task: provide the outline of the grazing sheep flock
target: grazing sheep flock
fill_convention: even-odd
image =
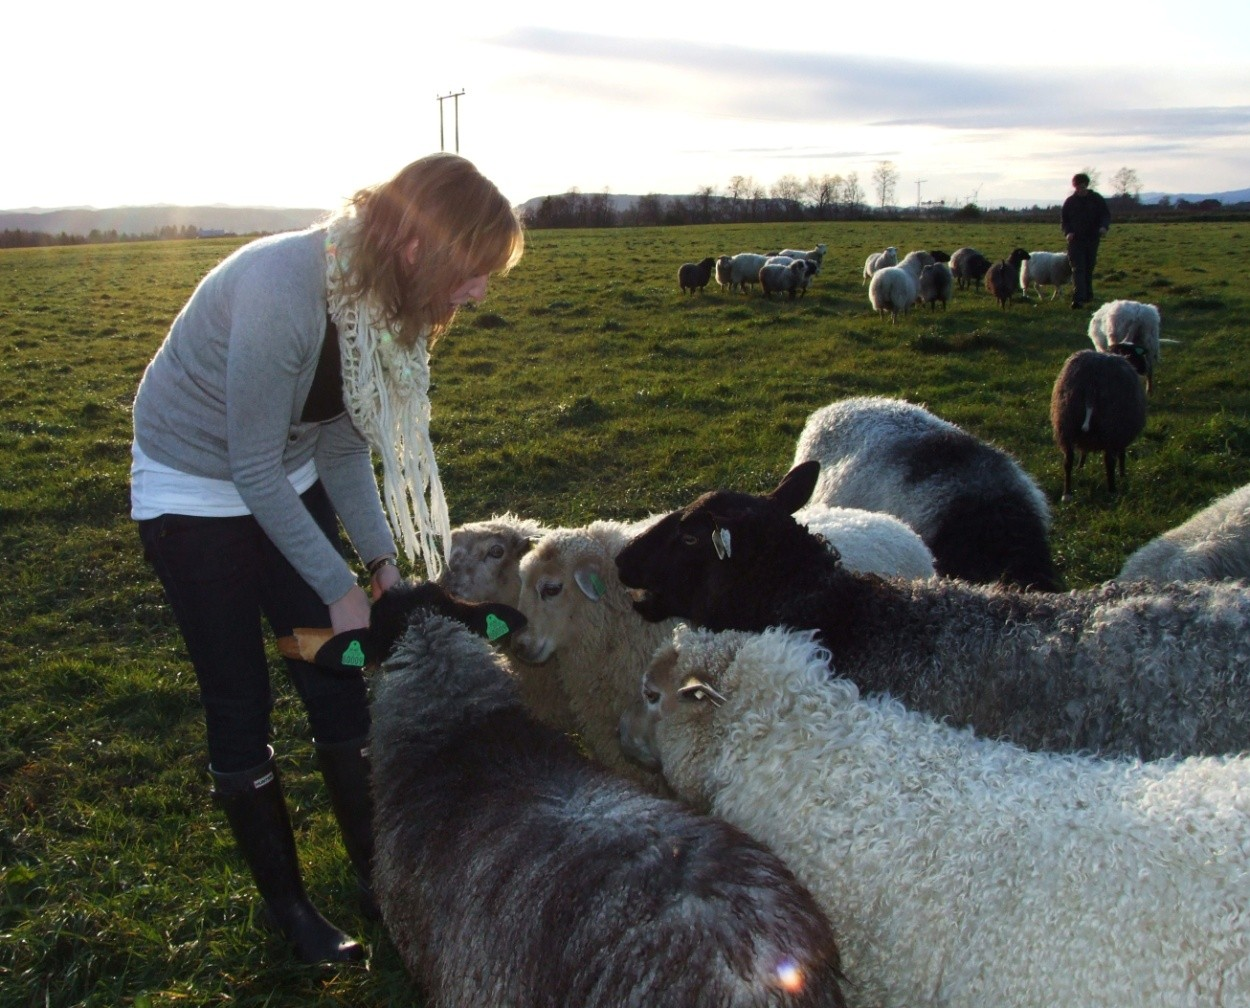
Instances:
[[[818,409],[809,416],[797,442],[793,464],[814,460],[820,463],[820,476],[812,497],[815,502],[894,514],[919,534],[933,554],[938,573],[977,582],[999,582],[1051,591],[1060,587],[1049,549],[1050,510],[1043,493],[1010,456],[917,405],[883,397],[850,397]]]
[[[623,747],[663,775],[679,796],[741,827],[779,853],[828,913],[840,943],[850,1003],[873,1008],[1049,1008],[1053,1005],[1172,1008],[1250,1004],[1250,758],[1238,756],[1140,761],[1033,752],[960,730],[883,695],[864,697],[809,633],[778,627],[759,634],[678,631],[672,644],[658,654],[621,729]]]
[[[819,465],[811,461],[798,466],[767,496],[713,490],[657,521],[616,553],[619,580],[633,592],[635,610],[650,621],[682,620],[706,629],[761,631],[779,625],[817,630],[838,671],[866,691],[887,693],[934,716],[1033,749],[1082,750],[1152,759],[1174,754],[1215,754],[1250,748],[1250,590],[1237,583],[1171,583],[1163,586],[1109,584],[1097,589],[1064,593],[1028,593],[952,580],[904,581],[848,572],[794,516],[814,487]]]
[[[1105,354],[1083,349],[1071,355],[1065,362],[1053,386],[1050,415],[1054,439],[1064,456],[1062,500],[1071,501],[1073,461],[1079,450],[1081,467],[1090,451],[1103,451],[1108,493],[1116,493],[1115,473],[1118,468],[1121,479],[1125,477],[1127,448],[1144,429],[1146,421],[1146,398],[1133,363],[1135,359],[1130,350],[1128,359],[1115,352]],[[1125,351],[1123,345],[1115,345],[1112,351]]]
[[[1162,534],[1130,555],[1118,575],[1118,580],[1147,580],[1157,582],[1201,580],[1250,579],[1250,483],[1220,498],[1177,527]]]
[[[383,919],[400,958],[430,1004],[446,1008],[477,1008],[482,1005],[707,1008],[837,1008],[845,1004],[835,936],[814,899],[773,852],[724,821],[695,814],[676,802],[653,796],[586,760],[566,736],[531,719],[520,701],[506,662],[481,639],[450,618],[417,609],[376,682],[371,739],[376,845],[373,879]]]

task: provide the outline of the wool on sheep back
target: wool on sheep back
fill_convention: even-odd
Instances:
[[[828,921],[778,858],[736,829],[646,793],[585,760],[566,737],[525,715],[504,659],[458,625],[440,617],[417,614],[376,681],[372,738],[376,847],[374,883],[386,926],[401,959],[431,1005],[440,1008],[553,1008],[698,1008],[841,1007],[838,956]]]
[[[1250,579],[1250,483],[1222,497],[1175,528],[1165,532],[1133,553],[1124,564],[1118,576],[1119,580],[1149,580],[1153,581],[1190,580]]]
[[[917,709],[1033,749],[1100,751],[1151,759],[1172,754],[1217,754],[1250,749],[1250,591],[1235,583],[1174,583],[1161,586],[1108,584],[1096,589],[1066,593],[1027,593],[940,579],[921,581],[886,580],[845,570],[817,538],[793,520],[818,467],[811,461],[795,469],[771,494],[760,497],[732,491],[713,491],[663,518],[616,554],[620,581],[634,592],[636,610],[648,619],[679,619],[708,629],[760,631],[778,625],[818,630],[839,671],[866,692],[888,692]]]
[[[1250,1005],[1250,758],[1136,761],[1034,753],[950,727],[885,697],[862,699],[852,682],[831,678],[826,655],[807,634],[778,628],[759,635],[701,633],[682,628],[672,649],[658,655],[646,685],[662,714],[640,712],[643,750],[651,749],[678,795],[735,823],[779,852],[822,903],[839,934],[851,1003],[876,1008],[1053,1008],[1144,1008]]]

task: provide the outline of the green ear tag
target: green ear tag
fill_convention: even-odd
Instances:
[[[365,663],[365,656],[361,643],[357,640],[353,640],[343,653],[341,663],[346,666],[364,667]]]
[[[595,572],[590,575],[590,582],[594,590],[601,596],[606,593],[606,587],[603,581]]]
[[[506,622],[491,612],[486,618],[486,628],[488,640],[494,641],[508,634],[510,629]]]

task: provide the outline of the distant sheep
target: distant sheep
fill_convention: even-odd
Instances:
[[[1148,392],[1153,390],[1153,375],[1160,359],[1161,329],[1160,313],[1155,305],[1129,300],[1117,300],[1101,305],[1090,319],[1088,335],[1096,350],[1106,353],[1114,343],[1138,347],[1137,353],[1143,360]]]
[[[1088,452],[1103,451],[1108,493],[1116,493],[1115,473],[1118,466],[1121,479],[1125,476],[1127,448],[1143,430],[1146,422],[1146,398],[1137,373],[1129,361],[1115,353],[1101,354],[1092,350],[1082,350],[1071,355],[1065,362],[1053,386],[1050,415],[1054,440],[1064,457],[1062,500],[1067,501],[1072,497],[1072,471],[1075,454],[1080,452],[1079,463],[1083,467]]]
[[[963,247],[955,251],[951,256],[950,263],[952,274],[959,289],[979,287],[991,266],[990,260],[978,251],[970,247]]]
[[[745,293],[747,284],[754,284],[758,282],[760,269],[764,266],[768,257],[762,254],[742,252],[730,257],[721,257],[729,260],[722,268],[718,259],[717,277],[722,286],[728,286],[731,291],[741,291]]]
[[[918,284],[923,268],[933,262],[932,258],[926,251],[912,251],[896,266],[887,266],[879,268],[873,273],[869,285],[869,300],[874,310],[883,319],[888,312],[893,323],[897,323],[899,315],[909,312],[918,299]]]
[[[1019,273],[1022,263],[1028,260],[1030,253],[1018,247],[1011,254],[1009,258],[993,264],[985,274],[985,286],[996,299],[1001,308],[1009,307],[1013,297],[1019,290]]]
[[[918,282],[918,300],[933,309],[939,301],[944,311],[952,294],[953,280],[951,270],[945,263],[940,262],[923,266]]]
[[[772,293],[787,294],[790,299],[795,299],[798,294],[805,293],[808,285],[810,264],[807,259],[788,259],[786,263],[770,262],[761,267],[758,277],[764,298],[771,298]]]
[[[1117,576],[1118,581],[1147,580],[1156,582],[1201,580],[1250,579],[1250,483],[1222,497],[1175,528],[1166,532],[1140,548],[1130,556]]]
[[[814,268],[809,270],[809,274],[813,276],[821,271],[827,250],[827,245],[822,243],[809,250],[783,249],[777,255],[790,257],[796,259],[805,259],[813,264]]]
[[[890,246],[880,252],[875,252],[868,255],[865,261],[863,272],[863,283],[867,284],[878,270],[886,267],[898,265],[897,247]]]
[[[1095,589],[1065,593],[1029,593],[944,579],[921,581],[888,580],[848,571],[793,517],[815,481],[815,462],[795,468],[770,495],[715,490],[670,513],[619,551],[616,561],[621,582],[632,591],[636,610],[648,620],[680,620],[711,630],[762,631],[774,625],[816,630],[837,671],[866,692],[886,692],[915,710],[1036,750],[1101,752],[1150,760],[1170,755],[1210,755],[1250,750],[1250,589],[1239,583],[1107,584]]]
[[[681,265],[678,277],[680,287],[683,293],[693,294],[697,291],[701,292],[706,286],[710,280],[716,261],[714,257],[708,257],[697,263],[688,262]]]
[[[1045,495],[1020,465],[1005,452],[915,404],[884,397],[853,397],[833,402],[809,414],[795,447],[794,466],[812,459],[820,464],[820,477],[811,499],[815,503],[879,511],[894,515],[918,533],[933,554],[939,574],[979,582],[996,582],[1042,590],[1057,590],[1060,586],[1049,548],[1050,509]]]
[[[640,790],[584,759],[570,740],[526,715],[504,660],[460,625],[441,616],[417,613],[375,682],[371,742],[376,844],[373,879],[388,935],[426,1003],[446,1008],[577,1006],[581,1008],[783,1008],[842,1008],[838,950],[826,917],[780,859],[736,828]]]
[[[1072,267],[1066,252],[1032,251],[1020,264],[1019,283],[1025,297],[1028,298],[1031,286],[1036,292],[1039,301],[1041,297],[1041,285],[1054,286],[1050,300],[1055,300],[1063,286],[1072,280]]]
[[[662,772],[680,797],[729,820],[775,849],[816,896],[834,923],[855,1004],[880,1008],[1049,1008],[1060,1005],[1112,1008],[1184,1008],[1250,1004],[1250,759],[1242,756],[1140,761],[1033,753],[941,723],[886,696],[865,697],[846,679],[831,679],[827,655],[806,633],[778,627],[758,635],[697,633],[684,627],[658,656],[622,729],[622,743]]]

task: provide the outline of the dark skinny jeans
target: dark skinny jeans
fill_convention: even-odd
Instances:
[[[167,514],[138,523],[145,556],[161,581],[196,674],[205,715],[210,766],[220,774],[252,769],[267,760],[273,703],[262,616],[275,636],[289,635],[295,627],[329,627],[328,608],[275,547],[252,516],[212,518]],[[332,743],[363,737],[370,726],[364,677],[336,675],[305,662],[283,659],[290,679],[306,710],[313,737],[319,742]],[[339,542],[335,512],[319,481],[300,497],[330,541]]]

